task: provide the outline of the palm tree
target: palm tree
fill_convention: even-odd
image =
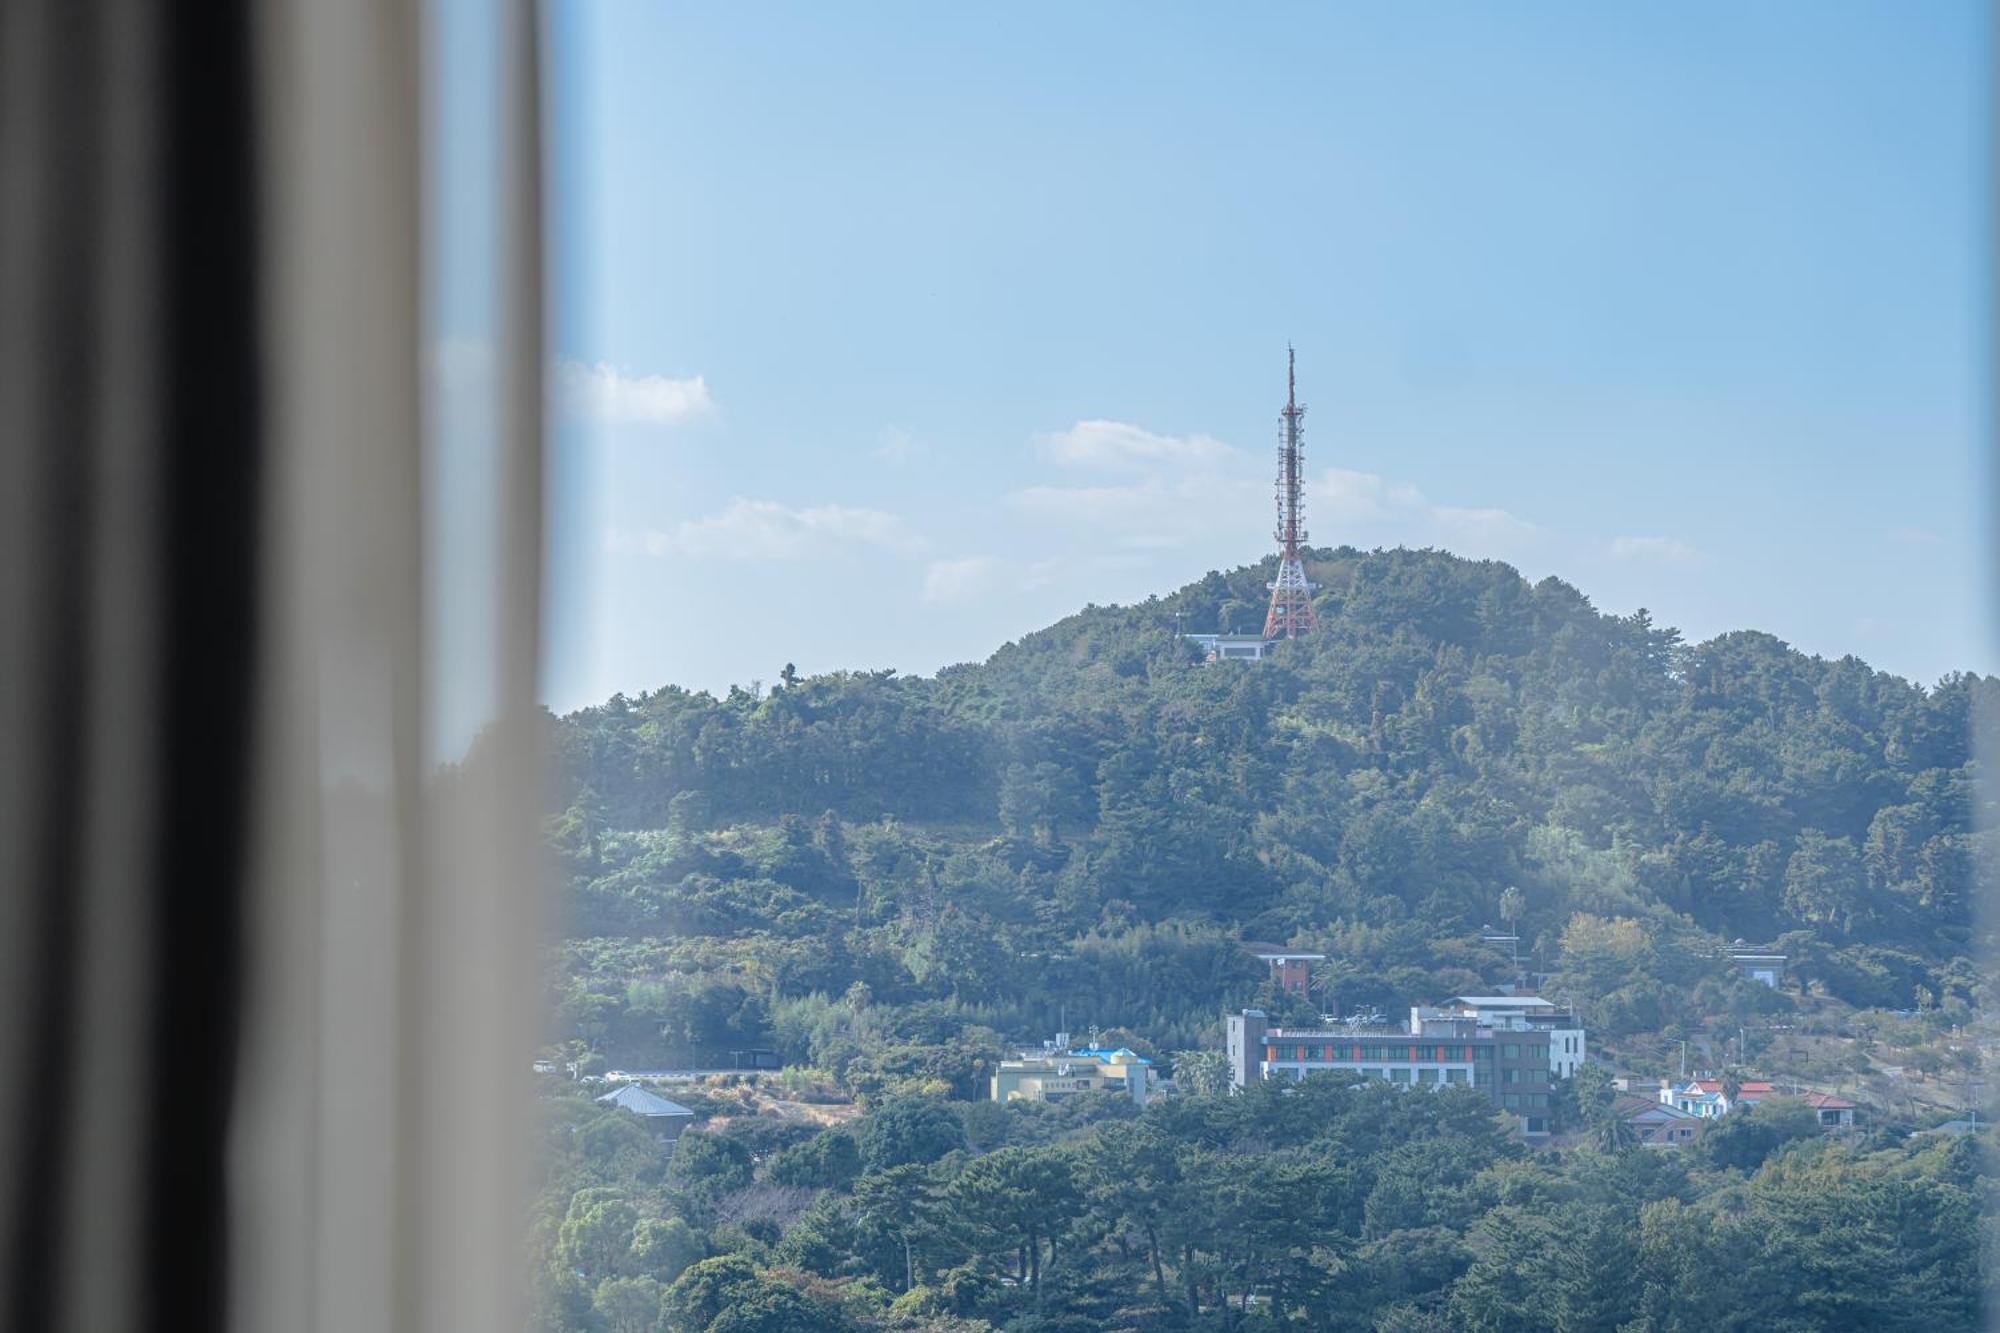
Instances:
[[[1597,1144],[1604,1153],[1616,1153],[1637,1143],[1636,1133],[1630,1121],[1614,1109],[1608,1108],[1599,1119],[1597,1127]]]
[[[1213,1095],[1223,1090],[1229,1082],[1229,1069],[1226,1055],[1220,1050],[1210,1048],[1177,1052],[1172,1059],[1176,1084],[1185,1091],[1200,1095]]]
[[[1320,963],[1311,976],[1311,988],[1319,994],[1321,1013],[1336,1012],[1340,987],[1351,978],[1355,970],[1353,964],[1346,959],[1330,957]]]
[[[1509,885],[1500,896],[1498,904],[1499,915],[1508,928],[1508,933],[1514,937],[1511,949],[1511,962],[1515,973],[1519,973],[1519,920],[1525,909],[1525,897],[1516,887]]]

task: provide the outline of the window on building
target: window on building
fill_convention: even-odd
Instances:
[[[1439,1071],[1434,1068],[1422,1068],[1417,1071],[1417,1082],[1421,1084],[1436,1084],[1439,1080]]]

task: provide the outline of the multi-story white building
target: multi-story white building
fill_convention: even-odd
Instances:
[[[1455,996],[1436,1006],[1417,1006],[1411,1010],[1411,1031],[1418,1031],[1426,1019],[1471,1018],[1482,1026],[1500,1030],[1529,1031],[1546,1036],[1550,1071],[1555,1078],[1571,1078],[1586,1057],[1585,1031],[1576,1018],[1553,1003],[1536,996]]]
[[[1530,997],[1512,998],[1514,1012],[1470,1003],[1495,997],[1460,997],[1444,1006],[1412,1008],[1408,1031],[1373,1030],[1345,1025],[1310,1029],[1273,1028],[1263,1010],[1250,1009],[1226,1018],[1227,1053],[1232,1085],[1241,1088],[1258,1079],[1298,1079],[1315,1072],[1341,1070],[1394,1084],[1435,1090],[1465,1085],[1483,1092],[1496,1107],[1518,1117],[1527,1135],[1547,1134],[1551,1083],[1583,1058],[1581,1029],[1540,1025],[1525,1016],[1547,1003]],[[1570,1049],[1558,1055],[1557,1042],[1574,1038]]]

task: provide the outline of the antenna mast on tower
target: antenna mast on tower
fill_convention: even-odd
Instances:
[[[1303,523],[1301,460],[1302,436],[1300,421],[1306,409],[1295,401],[1295,354],[1288,345],[1288,398],[1282,417],[1276,497],[1277,521],[1276,537],[1282,549],[1276,579],[1268,585],[1271,595],[1263,636],[1266,640],[1299,637],[1315,632],[1318,627],[1311,596],[1316,586],[1308,580],[1298,548],[1308,538]]]

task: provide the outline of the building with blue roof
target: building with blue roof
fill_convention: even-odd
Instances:
[[[1119,1091],[1144,1107],[1156,1081],[1151,1061],[1125,1048],[1048,1049],[1001,1062],[990,1081],[993,1101],[1059,1101],[1084,1092]]]

